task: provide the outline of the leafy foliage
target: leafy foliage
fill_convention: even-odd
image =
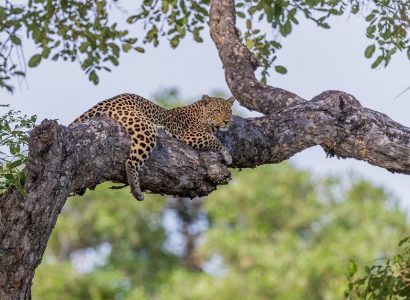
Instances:
[[[21,171],[27,160],[26,152],[26,148],[28,140],[28,132],[34,127],[36,120],[36,116],[29,117],[13,110],[9,110],[8,112],[0,116],[0,194],[10,187],[16,188],[20,193],[24,194],[24,173]],[[0,106],[1,107],[8,107],[6,106]]]
[[[118,66],[121,53],[133,50],[144,54],[147,43],[157,47],[162,39],[166,38],[172,48],[178,47],[183,39],[189,36],[199,43],[203,41],[203,33],[208,23],[209,0],[192,1],[184,0],[144,0],[132,6],[130,11],[120,8],[125,2],[110,0],[83,1],[73,0],[30,0],[25,4],[14,4],[7,0],[0,7],[0,87],[13,91],[13,78],[24,76],[26,72],[26,65],[23,48],[24,36],[35,43],[38,51],[28,59],[28,67],[36,67],[45,59],[77,61],[93,83],[98,84],[100,70],[110,71],[112,66]],[[288,37],[303,17],[323,28],[330,28],[328,21],[333,16],[341,16],[347,13],[364,15],[368,24],[366,36],[372,41],[365,51],[365,57],[370,58],[377,54],[372,66],[374,69],[383,63],[386,67],[394,54],[398,51],[406,51],[410,60],[410,43],[408,37],[410,22],[409,1],[379,0],[354,0],[350,1],[334,0],[264,0],[260,1],[236,0],[236,14],[240,19],[238,25],[241,29],[240,36],[262,65],[261,79],[265,82],[271,68],[282,75],[287,72],[285,67],[276,64],[278,50],[281,48],[281,37]],[[115,20],[113,9],[118,8],[123,12],[124,20]],[[135,27],[144,29],[136,33]]]
[[[370,9],[365,10],[366,16],[365,20],[369,23],[366,33],[367,37],[372,40],[372,44],[367,47],[365,51],[365,58],[372,58],[377,50],[378,54],[370,67],[375,68],[383,63],[385,67],[388,65],[392,57],[397,51],[397,50],[406,52],[409,59],[410,59],[410,41],[408,37],[410,26],[410,1],[372,0],[369,5]],[[352,13],[358,13],[361,6],[366,7],[361,1],[353,0]]]
[[[28,67],[36,67],[44,60],[50,58],[55,61],[60,60],[78,61],[90,80],[95,84],[99,83],[98,71],[103,70],[110,71],[110,65],[117,66],[121,51],[126,52],[132,49],[137,51],[141,49],[134,47],[137,39],[129,36],[128,30],[117,28],[118,24],[110,20],[108,4],[105,0],[92,1],[58,0],[30,0],[24,5],[14,4],[10,1],[6,1],[5,5],[0,6],[0,34],[4,37],[0,43],[0,81],[0,85],[11,92],[13,87],[9,82],[12,76],[17,74],[13,71],[18,69],[18,75],[24,75],[24,66],[18,67],[18,63],[14,63],[11,59],[13,52],[17,55],[22,51],[22,36],[26,36],[36,44],[38,50],[36,54],[32,55],[28,61]],[[20,65],[25,63],[20,61]]]
[[[13,91],[13,87],[10,83],[11,79],[15,77],[20,77],[25,75],[25,68],[21,59],[17,64],[13,60],[13,56],[14,52],[18,54],[21,53],[22,47],[22,41],[17,33],[20,29],[22,25],[19,15],[23,12],[21,8],[14,7],[9,1],[6,1],[6,5],[0,7],[0,87],[10,92]]]
[[[355,262],[351,260],[347,274],[347,278],[349,282],[348,289],[345,294],[347,299],[406,299],[410,294],[410,236],[400,241],[401,252],[390,259],[379,259],[374,265],[365,268],[365,275],[359,278],[355,278],[357,267]]]
[[[136,203],[127,189],[117,191],[107,190],[103,185],[82,197],[71,198],[65,206],[50,240],[43,262],[37,270],[33,288],[33,298],[48,299],[218,299],[337,299],[343,297],[345,282],[344,271],[351,259],[362,265],[381,255],[392,255],[396,242],[410,230],[405,215],[399,211],[393,198],[382,189],[364,181],[355,181],[348,187],[337,178],[315,179],[307,172],[297,170],[287,164],[281,164],[235,173],[231,184],[221,188],[202,202],[183,201],[179,206],[176,201],[150,194],[143,203]],[[179,247],[186,248],[192,238],[195,242],[190,256],[185,251],[177,251]],[[99,252],[102,245],[110,245],[110,251],[104,255]],[[84,269],[84,265],[97,258],[93,268]]]
[[[273,64],[277,58],[276,51],[282,47],[278,38],[278,34],[284,37],[288,36],[292,31],[293,26],[299,24],[296,14],[301,13],[307,18],[324,28],[330,28],[325,21],[332,14],[340,14],[339,10],[342,3],[341,1],[278,1],[268,0],[260,1],[236,0],[237,16],[244,20],[246,30],[240,34],[246,45],[255,55],[262,65],[262,80],[266,81],[268,70],[271,66],[275,66],[274,70],[284,75],[287,71],[285,67]],[[208,18],[209,0],[194,1],[176,0],[164,0],[160,1],[146,0],[141,6],[142,12],[129,18],[128,21],[132,23],[142,21],[148,32],[144,42],[151,43],[156,47],[159,43],[159,37],[164,36],[169,37],[171,46],[175,48],[185,36],[187,32],[191,33],[195,41],[203,42],[201,35]],[[273,30],[270,35],[262,30],[266,23],[270,24]],[[316,17],[315,13],[320,13],[321,17]]]
[[[151,43],[156,47],[159,43],[159,37],[164,36],[168,37],[171,47],[176,48],[187,33],[190,33],[196,42],[202,42],[201,32],[205,27],[208,17],[209,0],[192,1],[180,0],[165,0],[161,1],[149,0],[144,0],[141,6],[141,12],[131,16],[127,19],[128,23],[133,24],[141,21],[147,33],[144,39],[144,43]]]

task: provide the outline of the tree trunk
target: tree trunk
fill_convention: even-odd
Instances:
[[[91,188],[104,181],[112,181],[126,183],[124,164],[129,152],[129,143],[127,135],[117,123],[107,118],[99,118],[69,129],[52,121],[45,120],[32,131],[29,142],[29,160],[25,170],[26,176],[25,189],[27,193],[24,197],[14,190],[10,190],[0,197],[0,299],[30,299],[30,289],[35,269],[40,263],[52,230],[69,193],[82,192],[86,188]],[[141,186],[156,193],[167,193],[191,197],[205,195],[216,189],[217,185],[227,183],[230,178],[230,174],[217,153],[198,152],[176,140],[166,136],[165,132],[160,132],[158,145],[141,173]]]

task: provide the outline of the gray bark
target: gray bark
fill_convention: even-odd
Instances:
[[[210,27],[212,37],[216,45],[225,68],[226,80],[232,92],[242,105],[266,114],[258,118],[246,118],[234,117],[228,131],[216,134],[234,158],[232,168],[254,167],[263,164],[278,163],[309,147],[321,145],[328,155],[363,160],[393,172],[410,174],[410,129],[395,122],[383,114],[363,107],[352,95],[339,91],[327,91],[307,101],[288,91],[264,85],[257,81],[253,72],[257,63],[245,46],[240,43],[235,27],[234,1],[216,1],[211,1]],[[29,145],[29,162],[25,171],[27,176],[25,188],[27,193],[24,197],[11,190],[0,197],[0,299],[30,299],[30,288],[35,269],[40,262],[56,220],[69,194],[83,191],[105,181],[126,182],[124,163],[128,154],[129,144],[126,133],[111,119],[99,118],[69,129],[52,121],[44,120],[31,134]],[[141,172],[141,189],[151,192],[186,197],[204,196],[215,190],[218,186],[230,182],[230,173],[218,153],[197,151],[160,131],[158,144]]]

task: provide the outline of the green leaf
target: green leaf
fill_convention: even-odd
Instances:
[[[357,267],[356,263],[352,260],[350,260],[348,264],[348,270],[347,268],[348,274],[349,275],[351,279],[357,271]]]
[[[291,33],[292,29],[292,25],[291,22],[287,21],[287,22],[284,23],[286,24],[280,25],[280,33],[284,36],[286,36]]]
[[[275,70],[276,72],[282,74],[286,74],[287,72],[287,70],[284,66],[278,65],[276,67],[275,65]]]
[[[36,43],[40,43],[41,39],[41,32],[39,28],[37,27],[33,27],[32,34],[33,38]]]
[[[96,72],[94,71],[96,70],[94,70],[90,72],[89,76],[89,80],[92,81],[96,86],[99,82],[99,78]]]
[[[374,53],[376,48],[374,44],[373,45],[369,45],[365,50],[365,57],[369,59],[370,58],[371,58]]]
[[[375,18],[375,14],[372,13],[368,15],[365,19],[365,20],[369,22],[370,21],[374,19]]]
[[[15,168],[23,164],[24,162],[20,159],[15,161],[14,161],[9,164],[8,163],[8,168]]]
[[[122,49],[124,52],[128,52],[132,47],[132,45],[127,43],[123,43],[125,44],[122,44]]]
[[[140,15],[133,15],[129,17],[128,17],[126,21],[128,24],[132,24],[139,20],[141,18]]]
[[[246,22],[246,28],[250,30],[252,27],[252,23],[250,19],[247,19]]]
[[[12,13],[18,15],[16,14],[20,14],[24,12],[24,9],[19,7],[14,8],[12,9]]]
[[[253,48],[255,44],[253,40],[249,39],[245,39],[247,40],[245,42],[248,49],[252,49]]]
[[[360,5],[356,4],[352,6],[351,11],[353,14],[357,14],[358,13],[360,9]]]
[[[296,16],[297,9],[295,8],[290,11],[288,16],[290,21],[291,21],[295,24],[299,24],[299,22],[296,18],[295,16]]]
[[[16,45],[21,45],[22,43],[20,38],[15,35],[12,35],[10,38],[12,42]]]
[[[162,3],[162,13],[165,14],[168,12],[169,6],[169,2],[167,0],[163,0]]]
[[[118,59],[114,56],[108,56],[108,57],[107,59],[111,61],[114,66],[118,66],[119,64],[119,63]]]
[[[112,50],[113,54],[117,57],[119,57],[120,49],[115,43],[109,43],[108,45]]]
[[[245,18],[245,14],[242,12],[237,12],[237,16],[241,18]]]
[[[84,53],[87,49],[89,45],[90,44],[86,41],[82,43],[81,44],[79,48],[80,52]]]
[[[44,59],[48,58],[48,57],[50,53],[50,49],[49,47],[45,47],[42,52],[42,58],[46,58]]]
[[[186,31],[185,27],[178,25],[176,25],[176,29],[179,34],[180,34],[181,38],[185,36],[186,32]]]
[[[381,63],[384,59],[384,58],[381,54],[374,62],[371,66],[372,69],[377,68]]]
[[[370,25],[372,26],[368,26],[366,31],[366,35],[367,37],[372,39],[374,38],[374,34],[376,30],[376,26],[374,25]]]
[[[37,55],[33,55],[30,59],[28,63],[29,67],[33,68],[38,66],[40,63],[42,58],[41,54],[35,54]]]
[[[200,36],[200,28],[198,27],[194,29],[193,32],[193,36],[195,41],[200,43],[204,41],[203,40]]]
[[[141,47],[136,47],[134,48],[135,50],[136,51],[140,53],[145,53],[145,49]]]
[[[176,48],[178,46],[180,39],[179,35],[175,35],[170,41],[170,44],[172,48]]]

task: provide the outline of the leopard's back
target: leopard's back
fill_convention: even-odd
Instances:
[[[88,119],[105,115],[118,121],[128,117],[136,118],[141,117],[154,124],[158,123],[158,120],[162,119],[166,110],[150,101],[138,95],[128,93],[124,93],[102,101],[97,104],[74,120],[70,125],[81,123]],[[127,130],[129,126],[125,126]]]

